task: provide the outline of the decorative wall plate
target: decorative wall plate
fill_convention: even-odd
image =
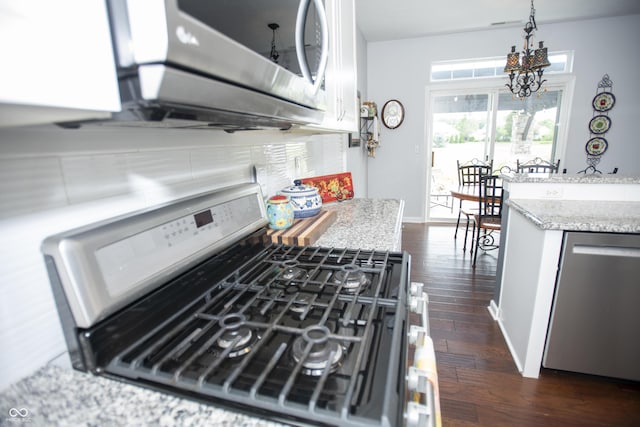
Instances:
[[[592,102],[593,108],[597,111],[603,112],[608,111],[614,106],[615,102],[615,96],[610,92],[601,92],[595,96]]]
[[[606,132],[610,129],[611,125],[611,120],[608,116],[604,115],[597,115],[592,118],[589,123],[589,128],[592,134],[602,134]]]
[[[607,150],[608,146],[608,142],[604,138],[600,137],[592,137],[586,144],[586,151],[588,155],[593,156],[599,156],[603,154]]]

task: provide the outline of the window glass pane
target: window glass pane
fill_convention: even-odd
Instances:
[[[458,211],[451,206],[450,190],[458,186],[457,160],[464,164],[473,159],[484,159],[487,144],[490,115],[490,96],[486,93],[468,93],[457,95],[435,95],[432,99],[432,162],[429,199],[431,218],[456,218]]]
[[[529,97],[522,100],[516,99],[514,100],[511,93],[501,93],[498,98],[498,112],[496,126],[496,138],[494,152],[494,169],[498,169],[506,165],[515,170],[517,159],[522,163],[538,157],[546,161],[552,161],[554,156],[554,147],[557,136],[557,123],[562,93],[562,90],[550,90],[541,94]]]
[[[452,79],[471,78],[473,77],[473,70],[469,69],[465,69],[467,70],[454,70],[452,73]]]
[[[554,63],[552,62],[550,66],[545,69],[545,73],[547,74],[551,72],[563,72],[565,71],[566,63]]]
[[[446,70],[442,71],[436,71],[432,72],[432,77],[431,75],[432,80],[450,80],[451,78],[451,74],[450,70]]]
[[[481,68],[475,70],[475,77],[492,77],[496,75],[496,69],[494,68]]]

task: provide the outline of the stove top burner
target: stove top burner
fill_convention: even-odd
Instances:
[[[338,343],[329,340],[330,331],[326,326],[320,325],[313,325],[305,329],[300,337],[296,338],[292,346],[292,356],[295,362],[299,363],[302,359],[302,373],[309,376],[321,376],[329,363],[329,373],[334,373],[339,366],[343,356],[343,349]]]
[[[231,349],[228,354],[229,359],[244,355],[250,351],[254,343],[261,337],[247,326],[243,326],[245,322],[245,317],[241,314],[230,314],[221,318],[218,323],[224,331],[217,340],[217,345],[223,349]]]
[[[305,269],[298,267],[299,263],[293,260],[287,260],[282,263],[284,269],[281,276],[286,280],[295,280],[303,278],[307,273]]]
[[[334,283],[343,285],[342,290],[346,293],[354,294],[355,293],[360,293],[366,289],[370,283],[370,280],[364,272],[356,265],[348,264],[340,267],[340,270],[335,273],[333,277]]]
[[[313,295],[307,294],[299,294],[295,299],[293,303],[289,308],[292,312],[299,313],[303,313],[308,309],[309,305],[313,303],[314,299]]]

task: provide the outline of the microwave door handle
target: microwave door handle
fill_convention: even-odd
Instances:
[[[313,84],[314,83],[311,75],[304,47],[304,36],[306,24],[306,18],[308,11],[310,0],[300,0],[296,21],[295,36],[296,52],[299,65],[304,78]]]
[[[299,65],[303,75],[313,86],[314,92],[317,92],[321,85],[325,75],[328,59],[329,48],[328,29],[326,14],[322,0],[313,0],[317,11],[322,37],[322,47],[320,61],[316,74],[316,79],[314,80],[311,74],[306,56],[304,45],[304,37],[306,22],[306,18],[311,0],[300,0],[297,14],[295,35],[296,45],[296,51]]]
[[[314,88],[315,92],[318,91],[324,79],[328,62],[329,52],[329,31],[326,12],[322,0],[314,0],[318,14],[319,21],[322,35],[322,48],[320,62],[318,66]]]

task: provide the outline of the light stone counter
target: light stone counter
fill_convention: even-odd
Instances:
[[[360,199],[356,198],[342,202],[336,202],[325,205],[326,210],[337,210],[337,219],[317,241],[314,245],[319,246],[341,248],[353,248],[397,251],[401,251],[401,230],[404,204],[404,200],[390,199]]]
[[[261,426],[275,427],[284,425],[184,399],[175,396],[112,380],[49,364],[30,376],[0,392],[0,425],[65,426],[187,426],[192,427],[205,426],[246,427]],[[404,203],[400,200],[353,199],[348,201],[326,205],[327,209],[336,210],[338,214],[337,220],[318,241],[315,245],[341,248],[355,248],[399,251],[401,247],[400,237]]]
[[[155,391],[109,379],[49,364],[30,376],[0,392],[0,425],[59,426],[164,426],[168,427],[215,426],[278,427],[284,425],[251,417]]]
[[[594,184],[640,184],[640,176],[627,176],[615,174],[561,174],[539,173],[508,173],[500,175],[503,181],[517,183],[541,183]]]
[[[512,208],[522,214],[539,228],[545,230],[586,231],[595,232],[640,233],[640,202],[564,200],[509,199],[507,203]]]

